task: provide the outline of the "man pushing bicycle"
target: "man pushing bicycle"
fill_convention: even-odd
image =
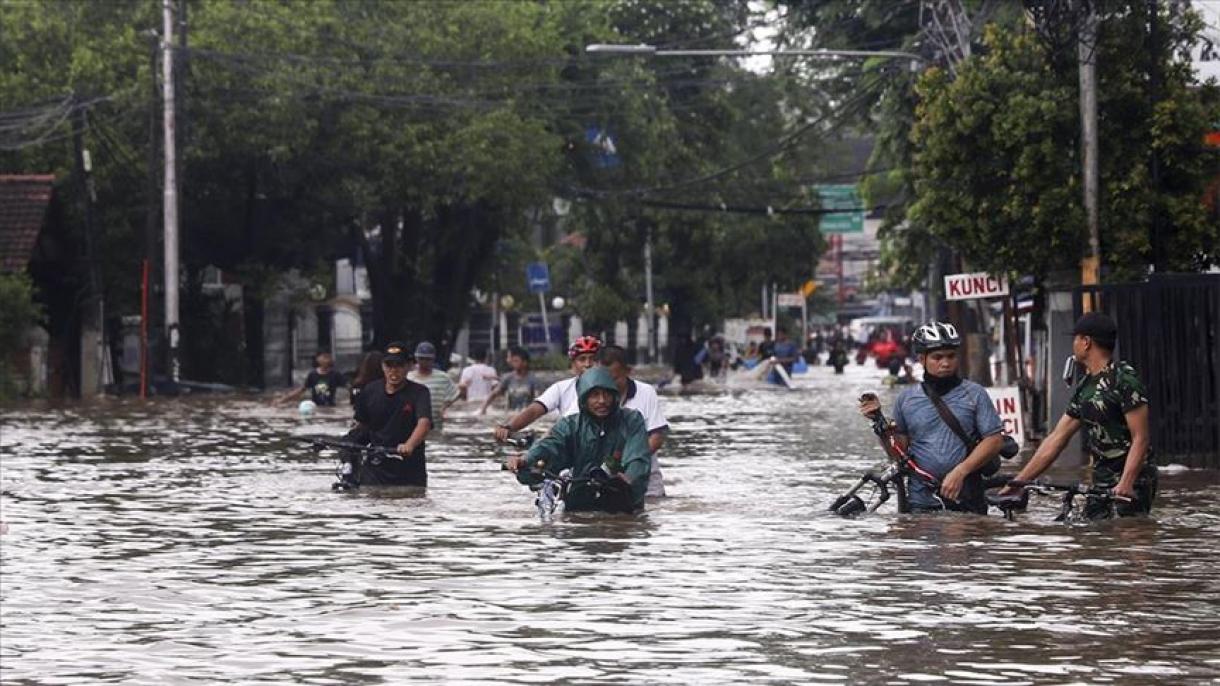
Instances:
[[[1093,486],[1112,489],[1115,511],[1120,517],[1149,513],[1157,490],[1157,469],[1151,453],[1147,394],[1144,386],[1131,364],[1114,358],[1113,351],[1117,342],[1117,324],[1111,317],[1101,313],[1087,313],[1079,319],[1073,329],[1073,358],[1088,374],[1077,385],[1063,417],[1014,480],[1021,483],[1034,480],[1051,466],[1076,432],[1083,426],[1086,430],[1086,443],[1091,462]],[[1083,512],[1087,519],[1100,519],[1112,517],[1110,498],[1090,497]],[[1004,496],[1018,492],[1019,486],[1008,486],[999,495]]]
[[[595,510],[611,512],[631,512],[642,508],[651,470],[651,456],[644,419],[637,410],[620,407],[618,400],[619,391],[609,371],[603,367],[592,367],[577,379],[580,413],[563,417],[546,436],[534,444],[527,453],[512,457],[505,463],[507,468],[517,473],[519,481],[528,484],[547,473],[557,475],[567,470],[570,477],[563,499],[566,511]]]
[[[1003,444],[1002,423],[985,389],[958,376],[960,338],[953,324],[932,322],[922,326],[913,334],[912,345],[925,369],[923,383],[903,391],[895,401],[892,417],[900,444],[905,443],[911,460],[926,478],[906,478],[907,501],[911,512],[926,512],[944,509],[986,514],[987,508],[981,473],[998,466],[998,456]],[[869,418],[880,409],[880,401],[870,395],[861,400],[859,411]],[[939,491],[930,486],[929,481],[939,481]]]

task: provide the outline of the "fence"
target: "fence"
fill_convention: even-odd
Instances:
[[[1073,305],[1075,317],[1082,314],[1085,294],[1100,296],[1100,309],[1116,319],[1119,329],[1117,356],[1132,363],[1148,387],[1153,450],[1161,464],[1175,462],[1198,468],[1220,469],[1220,274],[1156,276],[1147,283],[1085,286],[1074,289]]]

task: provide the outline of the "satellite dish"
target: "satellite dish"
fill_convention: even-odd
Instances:
[[[308,289],[308,294],[311,299],[315,301],[321,301],[326,299],[327,295],[327,289],[325,285],[318,282],[313,282]]]

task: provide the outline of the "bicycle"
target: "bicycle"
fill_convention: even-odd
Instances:
[[[1075,518],[1072,513],[1077,512],[1076,501],[1077,496],[1085,496],[1090,507],[1097,508],[1094,512],[1104,514],[1099,518],[1113,517],[1116,502],[1125,502],[1129,499],[1117,497],[1110,488],[1092,485],[1081,482],[1055,482],[1043,480],[1022,481],[1006,477],[996,477],[986,483],[988,489],[1007,486],[1015,486],[1021,489],[1019,493],[1002,496],[998,495],[987,495],[987,503],[1001,511],[1005,519],[1013,522],[1017,513],[1026,511],[1031,493],[1044,496],[1060,495],[1061,504],[1060,509],[1053,521],[1060,522],[1076,521],[1085,516],[1082,512]]]
[[[357,489],[360,485],[358,474],[366,465],[379,466],[384,460],[391,459],[402,461],[404,457],[391,448],[385,446],[369,445],[320,437],[301,437],[308,442],[316,454],[328,449],[337,450],[336,481],[331,487],[332,491],[347,491]]]
[[[879,473],[871,470],[865,473],[857,484],[833,502],[829,510],[845,518],[866,512],[872,513],[891,498],[891,486],[898,497],[898,512],[905,513],[910,511],[905,488],[905,478],[910,477],[918,479],[927,485],[933,494],[939,493],[940,483],[936,477],[917,465],[902,444],[898,441],[894,424],[879,409],[869,417],[872,430],[878,437],[891,463],[887,468]],[[874,487],[868,503],[858,495],[859,491],[871,483]],[[860,401],[875,400],[876,394],[867,393],[861,396]]]
[[[897,436],[896,425],[878,409],[868,417],[873,431],[878,437],[891,463],[883,472],[870,471],[865,473],[854,487],[831,504],[830,510],[844,517],[851,516],[864,512],[873,512],[890,499],[891,486],[898,495],[898,513],[910,513],[910,508],[906,498],[905,478],[913,478],[925,484],[942,509],[949,509],[939,495],[940,480],[917,464]],[[1019,446],[1010,436],[1005,436],[999,455],[999,459],[1012,459],[1019,451]],[[876,499],[867,503],[856,494],[869,483],[873,485]],[[866,393],[860,396],[860,402],[877,401],[877,396],[872,393]]]
[[[540,518],[545,521],[552,519],[560,504],[564,503],[566,511],[568,495],[574,487],[589,487],[589,491],[581,494],[589,507],[580,508],[616,512],[629,512],[633,510],[626,485],[600,467],[595,467],[584,477],[573,477],[571,469],[563,469],[557,473],[547,469],[545,461],[539,461],[529,467],[528,475],[534,479],[526,485],[535,493],[535,506]],[[508,442],[515,447],[526,451],[532,444],[535,438],[532,432],[523,436],[511,436]],[[509,470],[507,463],[501,463],[501,470]]]

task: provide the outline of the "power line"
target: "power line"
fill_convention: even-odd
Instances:
[[[858,213],[862,212],[867,214],[888,209],[889,205],[882,204],[869,207],[841,208],[832,209],[822,208],[789,208],[769,206],[752,206],[721,204],[713,205],[652,200],[640,200],[641,205],[660,209],[717,213],[726,213],[764,215],[768,216],[777,215],[789,215],[822,216],[840,214]]]

